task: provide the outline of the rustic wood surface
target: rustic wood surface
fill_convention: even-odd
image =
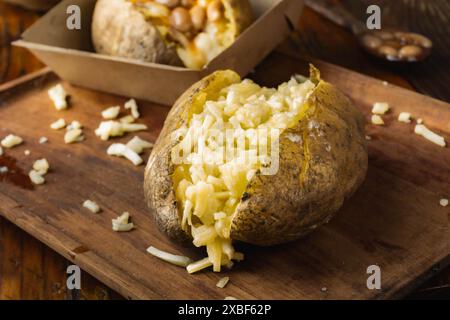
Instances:
[[[102,299],[107,298],[116,298],[119,296],[97,280],[83,273],[83,289],[79,295],[68,294],[65,289],[65,271],[68,261],[3,218],[0,218],[0,299],[21,298],[42,298],[53,299],[76,298]],[[350,33],[343,30],[306,8],[300,23],[303,46],[299,51],[288,42],[283,46],[282,50],[291,54],[309,55],[318,57],[379,78],[412,90],[415,81],[405,77],[409,72],[401,73],[397,70],[368,58],[364,53],[360,51]],[[7,81],[42,67],[42,65],[26,51],[20,48],[11,48],[8,43],[16,38],[39,16],[35,13],[4,4],[0,2],[0,83]],[[438,289],[447,287],[450,283],[450,270],[446,270],[426,283],[423,287],[410,297],[442,297],[448,295],[448,291]],[[435,32],[443,44],[436,53],[441,56],[448,57],[448,46],[443,46],[449,38],[444,36],[441,25],[433,29],[433,23],[439,22],[430,18],[425,26]],[[435,78],[422,77],[424,82],[428,82],[435,92],[428,92],[425,87],[415,87],[421,91],[444,99],[449,87],[435,89],[433,83],[444,83]],[[441,68],[445,71],[445,59],[443,64],[439,65],[438,61],[432,56],[430,65],[437,69]],[[342,47],[347,47],[346,54],[342,55]],[[448,10],[438,14],[446,16]],[[327,34],[334,34],[328,38]]]
[[[57,113],[47,97],[47,89],[61,81],[49,72],[24,84],[0,90],[0,119],[9,119],[2,129],[2,134],[15,133],[24,138],[26,144],[8,151],[0,159],[0,165],[7,165],[13,173],[3,177],[0,186],[0,214],[40,240],[127,298],[174,299],[221,299],[229,295],[244,299],[342,299],[397,298],[402,297],[439,269],[450,263],[448,218],[450,210],[440,206],[439,201],[450,188],[450,149],[439,147],[412,133],[413,125],[402,124],[395,120],[400,111],[408,110],[416,117],[421,117],[429,127],[450,139],[450,105],[400,88],[385,85],[380,81],[314,60],[326,80],[334,83],[351,97],[369,119],[373,101],[385,101],[395,108],[385,118],[387,127],[367,126],[367,133],[373,138],[369,143],[370,165],[366,181],[353,198],[347,202],[336,218],[301,241],[265,249],[241,244],[237,247],[246,254],[246,260],[226,273],[233,280],[224,290],[214,287],[222,275],[206,272],[189,277],[184,269],[170,265],[147,254],[144,250],[150,245],[199,260],[203,251],[183,247],[171,242],[157,230],[143,198],[143,167],[136,168],[123,159],[108,157],[105,152],[110,143],[99,140],[93,132],[101,120],[100,112],[107,106],[124,104],[125,99],[64,84],[71,97],[71,109]],[[289,79],[292,72],[305,74],[307,62],[275,52],[258,67],[253,77],[261,84],[273,86]],[[148,124],[149,130],[139,135],[145,139],[155,142],[169,108],[141,101],[142,122]],[[73,145],[64,145],[63,132],[51,130],[47,125],[61,117],[82,122],[87,141]],[[34,160],[46,157],[52,166],[44,186],[32,187],[26,175]],[[130,233],[120,234],[111,231],[111,219],[129,210],[137,229]],[[365,269],[372,264],[381,265],[383,284],[381,291],[367,290]],[[82,208],[84,199],[92,199],[102,206],[103,212],[96,215]],[[21,276],[37,268],[32,257]],[[49,144],[39,145],[39,136],[49,137]],[[25,149],[31,150],[31,157],[23,155]],[[129,136],[115,140],[121,142],[130,140]],[[422,109],[425,104],[431,111]]]

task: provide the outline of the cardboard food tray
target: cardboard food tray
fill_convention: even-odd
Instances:
[[[65,0],[51,10],[22,35],[22,39],[13,44],[28,48],[41,60],[49,66],[63,79],[74,84],[102,91],[156,102],[170,105],[191,85],[213,71],[221,69],[232,69],[236,71],[242,76],[246,75],[289,35],[290,29],[288,19],[295,25],[299,20],[303,5],[303,0],[251,0],[255,18],[254,23],[238,37],[234,44],[214,59],[203,70],[194,70],[166,65],[142,62],[136,60],[112,57],[95,53],[91,41],[91,20],[95,4],[95,0]],[[67,15],[66,10],[69,5],[78,5],[81,10],[81,30],[69,30],[66,26]]]

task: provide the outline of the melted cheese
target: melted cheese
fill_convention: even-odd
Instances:
[[[232,266],[232,260],[242,260],[242,254],[235,252],[230,236],[232,217],[249,181],[263,165],[267,164],[267,154],[261,154],[261,144],[270,144],[266,141],[258,138],[258,129],[277,129],[281,131],[294,125],[303,115],[307,107],[306,100],[315,87],[309,80],[299,84],[294,78],[275,89],[261,87],[249,80],[223,88],[217,100],[206,101],[199,113],[193,114],[187,126],[182,127],[173,134],[180,142],[172,149],[173,154],[181,155],[183,162],[177,165],[172,177],[181,217],[183,230],[191,233],[194,245],[198,247],[206,247],[208,257],[187,268],[189,272],[195,272],[212,265],[214,271],[219,272],[222,266]],[[225,139],[228,134],[230,139]]]

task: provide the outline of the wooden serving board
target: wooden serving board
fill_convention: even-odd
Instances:
[[[369,118],[372,102],[387,101],[393,108],[385,117],[386,127],[368,125],[370,164],[365,183],[330,223],[297,242],[268,248],[237,244],[238,249],[246,254],[246,261],[236,264],[233,270],[217,274],[208,271],[189,276],[183,268],[168,264],[146,253],[146,248],[151,245],[163,250],[196,258],[203,257],[203,250],[183,247],[171,242],[158,231],[143,199],[143,166],[136,168],[124,159],[107,157],[105,151],[110,144],[95,137],[94,130],[101,120],[100,111],[109,106],[123,104],[127,99],[63,84],[71,96],[69,111],[56,112],[45,91],[61,81],[48,70],[0,87],[0,138],[10,133],[22,136],[26,142],[0,156],[0,167],[5,165],[16,171],[0,180],[0,214],[45,243],[83,269],[128,298],[171,299],[223,299],[226,295],[242,299],[372,299],[401,297],[450,262],[449,207],[440,207],[439,199],[450,196],[450,149],[437,146],[414,134],[414,124],[399,123],[396,119],[399,112],[406,111],[424,119],[426,125],[443,135],[450,142],[450,105],[382,82],[323,62],[314,62],[322,71],[323,77],[345,91]],[[251,76],[263,85],[275,85],[288,79],[291,74],[307,72],[306,62],[275,52]],[[139,134],[143,138],[154,141],[157,137],[169,108],[140,101],[142,118],[139,122],[148,124],[150,130]],[[72,145],[63,144],[63,132],[50,130],[49,124],[61,117],[82,122],[87,141]],[[46,157],[51,165],[45,186],[31,187],[26,176],[34,160]],[[128,210],[137,229],[129,233],[114,233],[111,228],[111,219]],[[369,290],[366,285],[368,265],[377,265],[381,267],[382,290]],[[91,213],[80,206],[85,199],[93,199],[104,209],[99,215]],[[214,285],[224,274],[232,279],[224,290]],[[42,135],[48,137],[49,143],[41,145],[37,142]],[[119,142],[128,141],[132,135],[113,140]],[[30,156],[23,155],[25,149],[32,151]]]

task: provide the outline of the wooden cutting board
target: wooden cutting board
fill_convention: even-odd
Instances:
[[[414,134],[414,124],[399,123],[396,118],[400,111],[409,111],[417,118],[423,118],[427,126],[443,135],[450,142],[450,105],[326,63],[315,61],[325,79],[335,84],[348,94],[369,119],[372,102],[383,101],[390,103],[392,110],[385,117],[386,127],[368,125],[370,164],[365,183],[330,223],[297,242],[268,248],[262,248],[241,244],[236,246],[247,255],[245,261],[237,264],[233,270],[218,274],[207,271],[191,276],[182,268],[170,265],[146,253],[146,248],[151,245],[166,251],[198,258],[203,256],[203,250],[183,247],[171,242],[157,230],[143,199],[143,166],[135,168],[126,160],[108,157],[104,151],[112,143],[99,140],[93,133],[101,120],[100,111],[109,106],[123,104],[127,98],[91,91],[62,83],[71,96],[71,109],[57,113],[45,91],[62,80],[47,70],[0,87],[0,138],[10,133],[22,136],[26,142],[0,156],[0,166],[8,166],[13,173],[2,177],[0,183],[0,214],[45,243],[83,269],[128,298],[171,299],[223,299],[226,295],[244,299],[372,299],[401,297],[450,262],[450,234],[449,230],[450,208],[439,206],[439,199],[450,196],[450,149],[437,146]],[[251,75],[259,84],[276,85],[288,79],[291,74],[307,72],[307,62],[275,52]],[[147,124],[150,129],[138,135],[153,142],[157,137],[169,108],[140,101],[142,117],[139,122]],[[86,141],[72,145],[63,144],[64,132],[51,130],[48,125],[62,116],[67,121],[78,120],[85,126]],[[46,157],[51,165],[45,186],[32,187],[26,175],[35,159]],[[114,233],[111,228],[111,219],[128,210],[137,229],[129,233]],[[381,266],[382,290],[369,290],[366,285],[368,265]],[[99,215],[91,213],[80,206],[85,199],[93,199],[104,209]],[[225,275],[232,279],[225,289],[219,289],[214,284]],[[45,144],[37,143],[42,135],[50,141]],[[113,141],[122,142],[132,139],[130,135]],[[28,148],[32,155],[23,155]]]

